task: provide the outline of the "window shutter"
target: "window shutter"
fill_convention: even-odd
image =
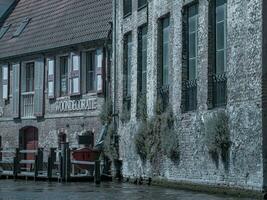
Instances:
[[[96,69],[96,80],[97,92],[98,94],[103,93],[103,51],[102,49],[98,49],[97,48],[95,57]]]
[[[34,78],[34,87],[35,85],[34,92],[35,90],[34,97],[34,113],[36,117],[41,117],[43,116],[44,106],[44,60],[45,59],[41,58],[35,61],[34,70],[35,77]]]
[[[55,98],[55,60],[53,59],[48,59],[47,62],[48,74],[47,79],[48,77],[47,83],[48,81],[48,98],[51,99]]]
[[[20,64],[14,64],[13,67],[13,95],[12,100],[13,98],[12,105],[12,114],[14,118],[19,118],[20,116]]]
[[[209,1],[209,16],[208,39],[208,92],[207,105],[209,109],[213,108],[213,77],[214,73],[215,57],[215,34],[215,1]]]
[[[9,69],[8,65],[3,65],[2,68],[2,96],[4,100],[7,100],[9,95]]]
[[[80,95],[80,67],[80,55],[72,53],[71,52],[70,69],[70,77],[69,75],[70,81],[69,80],[70,86],[69,84],[70,91],[70,95]]]

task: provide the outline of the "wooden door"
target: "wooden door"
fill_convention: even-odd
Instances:
[[[38,147],[38,129],[34,127],[30,127],[25,129],[24,130],[21,134],[22,134],[21,141],[21,149],[28,150],[36,150]],[[33,160],[35,159],[34,154],[31,153],[27,153],[24,157],[24,159],[29,160]]]

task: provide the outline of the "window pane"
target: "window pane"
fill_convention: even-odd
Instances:
[[[72,56],[73,67],[72,65],[73,68],[72,69],[73,71],[78,70],[79,70],[79,56],[75,55],[76,56]]]
[[[72,81],[72,92],[74,93],[78,93],[79,91],[79,78],[73,78]]]
[[[2,68],[3,72],[2,70],[2,78],[3,80],[7,80],[8,78],[8,67],[6,66]]]
[[[127,76],[127,96],[130,96],[131,94],[131,76],[132,60],[131,62],[132,58],[132,40],[131,35],[129,35],[128,40],[128,56],[127,61],[128,59],[127,63],[128,61]]]
[[[34,63],[27,63],[26,66],[26,92],[30,92],[34,91]]]
[[[218,51],[216,54],[216,74],[220,74],[224,73],[225,57],[223,49],[222,51]]]
[[[216,7],[216,22],[219,22],[224,20],[225,16],[225,6],[223,5]]]
[[[216,40],[216,48],[217,50],[225,48],[224,47],[224,34],[225,36],[224,27],[224,22],[220,22],[222,23],[218,23],[217,26],[216,31],[217,29]]]
[[[163,44],[162,61],[163,66],[162,73],[163,71],[162,78],[162,83],[163,85],[167,85],[169,84],[169,80],[168,76],[169,76],[168,72],[169,68],[169,18],[164,18],[166,19],[163,19],[163,37],[162,46]]]
[[[96,53],[97,58],[96,61],[97,62],[96,65],[97,68],[101,68],[102,66],[102,50],[97,50]]]
[[[97,75],[97,89],[99,92],[102,88],[102,76],[101,75]]]
[[[48,96],[53,96],[54,94],[54,82],[48,82]]]
[[[216,7],[217,7],[226,3],[226,0],[216,0]]]
[[[138,6],[139,8],[147,4],[147,0],[138,0]]]
[[[197,27],[196,28],[197,20],[196,16],[193,16],[189,18],[189,32],[192,33],[190,32],[195,32]]]
[[[196,33],[193,33],[189,35],[189,58],[197,57],[196,56]]]
[[[196,76],[196,59],[190,59],[189,62],[189,80],[195,80]]]
[[[3,85],[3,98],[6,99],[8,98],[7,93],[8,95],[8,89],[7,85]]]
[[[132,0],[123,0],[123,3],[124,15],[127,15],[131,13],[132,9]]]
[[[54,61],[53,60],[49,60],[48,63],[48,75],[54,75]]]

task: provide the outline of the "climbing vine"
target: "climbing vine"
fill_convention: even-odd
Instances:
[[[229,119],[228,117],[224,111],[219,111],[208,119],[205,124],[206,139],[206,143],[209,153],[214,161],[217,167],[218,167],[219,160],[220,156],[226,170],[227,168],[228,170],[229,158],[229,152],[231,143],[230,138],[230,133],[228,123],[229,125]]]
[[[169,106],[165,111],[161,111],[156,109],[156,114],[153,118],[142,121],[135,136],[135,144],[136,150],[138,154],[143,161],[149,161],[152,163],[158,157],[162,154],[166,155],[169,158],[174,162],[178,162],[180,155],[179,144],[179,140],[177,136],[174,131],[174,119],[173,114]],[[161,107],[158,104],[157,107]]]

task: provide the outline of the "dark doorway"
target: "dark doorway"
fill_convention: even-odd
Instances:
[[[38,147],[38,129],[35,127],[25,127],[20,130],[19,141],[19,143],[20,149],[27,150],[36,150]],[[30,160],[34,160],[34,154],[31,153],[30,155],[29,153],[24,156],[24,159]]]

